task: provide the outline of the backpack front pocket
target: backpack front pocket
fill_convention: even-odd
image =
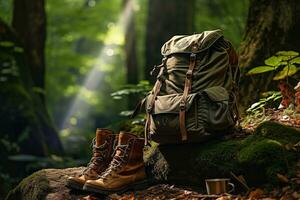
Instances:
[[[218,87],[213,87],[198,93],[189,94],[187,98],[186,109],[186,117],[185,119],[186,129],[188,133],[188,142],[197,142],[205,140],[209,136],[215,135],[213,133],[225,132],[224,130],[233,126],[233,120],[229,111],[228,100],[228,93],[224,88]],[[179,122],[180,101],[182,97],[182,94],[173,94],[171,95],[157,96],[152,113],[150,113],[150,133],[151,137],[154,141],[162,144],[175,143],[181,143],[181,136]],[[148,100],[152,98],[150,94],[147,98],[146,107],[150,101]]]

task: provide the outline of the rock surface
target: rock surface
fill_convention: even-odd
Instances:
[[[34,173],[30,176],[22,180],[22,182],[13,190],[8,194],[7,199],[10,200],[24,199],[25,200],[37,200],[41,199],[52,200],[58,200],[62,199],[66,200],[81,199],[88,194],[85,194],[80,192],[72,191],[69,188],[65,187],[67,177],[77,175],[85,168],[80,167],[78,168],[56,169],[45,169]]]

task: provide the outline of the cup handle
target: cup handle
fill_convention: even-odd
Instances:
[[[230,182],[228,183],[231,187],[230,191],[227,192],[230,193],[234,191],[235,189],[235,185],[232,183]]]

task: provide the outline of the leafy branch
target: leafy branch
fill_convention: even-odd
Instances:
[[[280,80],[292,76],[297,73],[297,72],[300,68],[298,65],[300,64],[300,57],[298,52],[292,51],[279,51],[273,56],[265,60],[264,63],[265,65],[253,68],[246,73],[246,75],[252,75],[259,74],[271,71],[275,71],[277,72],[275,76],[274,75],[273,80]]]

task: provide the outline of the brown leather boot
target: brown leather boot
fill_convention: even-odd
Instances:
[[[107,129],[97,129],[96,132],[96,136],[93,141],[93,156],[85,169],[80,176],[76,177],[68,177],[67,182],[67,186],[72,187],[70,188],[78,189],[82,190],[84,185],[87,180],[93,180],[98,179],[100,174],[107,168],[112,159],[113,148],[115,137],[115,136],[111,130]]]
[[[143,159],[143,155],[144,139],[138,138],[136,136],[129,133],[120,132],[118,140],[118,144],[115,149],[115,154],[108,168],[101,175],[99,179],[95,180],[90,180],[86,181],[83,189],[87,191],[105,194],[107,194],[115,192],[120,193],[125,191],[129,189],[136,189],[141,188],[147,185],[146,178],[145,169]]]

